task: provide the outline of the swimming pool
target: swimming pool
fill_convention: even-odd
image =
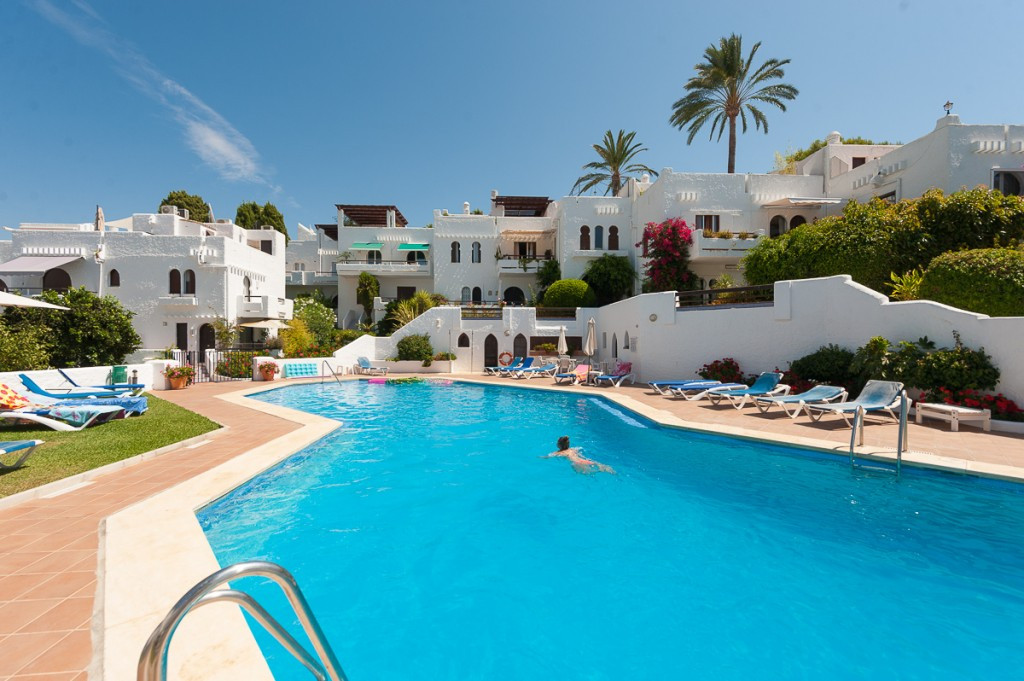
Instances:
[[[353,383],[293,386],[260,394],[256,398],[342,420],[342,428],[199,512],[200,521],[222,565],[255,558],[277,561],[295,574],[351,680],[361,679],[886,678],[917,679],[1020,678],[1024,631],[1024,498],[1019,485],[906,469],[900,482],[889,472],[852,471],[842,458],[663,428],[596,397],[489,386],[382,385]],[[618,474],[576,475],[564,459],[541,459],[564,433],[589,456],[614,467]],[[265,635],[257,635],[278,679],[306,677],[304,672]],[[260,592],[283,622],[293,621],[282,601],[270,587]]]

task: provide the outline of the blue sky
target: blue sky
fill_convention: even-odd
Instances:
[[[965,123],[1023,123],[1024,93],[1004,50],[1018,42],[1018,10],[1011,0],[994,0],[970,17],[971,5],[944,0],[801,1],[708,3],[587,1],[498,3],[314,2],[177,0],[173,3],[66,0],[7,0],[0,5],[0,223],[90,221],[97,203],[109,219],[154,210],[169,190],[182,188],[205,196],[219,217],[231,217],[242,200],[274,201],[290,225],[334,221],[334,203],[395,203],[415,227],[432,221],[431,209],[461,210],[463,200],[485,209],[490,193],[562,196],[569,191],[606,129],[632,129],[649,150],[640,159],[655,169],[725,172],[728,146],[701,133],[692,145],[666,121],[706,46],[733,31],[762,46],[759,57],[791,58],[785,79],[801,91],[786,113],[769,111],[770,134],[751,130],[738,141],[737,172],[769,171],[774,152],[797,148],[830,132],[907,142],[930,130],[948,98]]]

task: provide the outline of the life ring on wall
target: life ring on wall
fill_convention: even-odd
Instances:
[[[498,355],[498,363],[502,366],[509,366],[514,356],[509,352],[505,351]]]

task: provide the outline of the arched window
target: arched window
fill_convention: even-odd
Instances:
[[[609,226],[608,233],[608,250],[612,250],[615,251],[619,250],[619,239],[618,230],[617,226]]]
[[[459,241],[453,241],[451,245],[451,263],[461,263],[461,246]]]
[[[590,250],[590,227],[586,225],[582,225],[580,231],[579,250]]]
[[[618,346],[617,335],[613,333],[612,340],[612,357],[618,359]]]
[[[786,225],[786,218],[781,215],[775,215],[770,222],[769,234],[771,238],[777,237],[784,233]]]
[[[183,277],[184,293],[187,295],[196,295],[196,281],[194,271],[190,270],[185,270]]]
[[[624,336],[623,343],[622,345],[623,349],[629,349],[630,345],[629,346],[630,339],[628,333],[629,332],[624,332]]]
[[[112,288],[116,287],[120,287],[120,277],[119,273],[116,269],[112,269],[109,273],[108,285]]]
[[[43,277],[43,288],[47,290],[66,291],[71,288],[72,282],[69,274],[60,268],[52,269],[46,272]]]
[[[459,337],[457,342],[457,346],[461,348],[466,348],[470,347],[470,340],[468,334],[462,333]]]
[[[503,300],[510,305],[523,305],[525,302],[525,295],[522,289],[518,287],[512,286],[505,289]]]
[[[513,342],[513,355],[519,357],[526,357],[528,354],[527,338],[522,334],[517,334]]]
[[[806,224],[807,220],[801,215],[797,215],[790,219],[789,229],[793,229],[799,226]]]
[[[471,289],[467,286],[462,288],[461,293],[461,300],[463,303],[467,303],[471,301],[471,294],[472,296]]]
[[[472,247],[472,263],[481,263],[482,260],[481,255],[481,244],[478,242],[473,242]]]
[[[242,283],[243,290],[243,294],[247,300],[251,296],[251,281],[249,277],[245,276]]]
[[[377,250],[367,251],[366,260],[367,264],[381,264],[382,260],[382,256],[381,251]]]
[[[474,287],[472,290],[472,303],[482,303],[482,289],[479,287]]]
[[[181,275],[179,271],[175,269],[172,269],[169,274],[169,294],[181,294],[182,291],[181,286]]]
[[[594,228],[594,250],[604,250],[604,242],[603,238],[604,234],[604,230],[603,226],[599,225]]]

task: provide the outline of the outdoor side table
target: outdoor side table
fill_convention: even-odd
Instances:
[[[987,409],[979,409],[936,403],[918,403],[915,407],[915,422],[921,424],[924,417],[934,418],[950,422],[952,432],[958,432],[960,422],[973,422],[981,421],[983,430],[989,432],[991,428],[990,422],[991,418],[991,411]]]

